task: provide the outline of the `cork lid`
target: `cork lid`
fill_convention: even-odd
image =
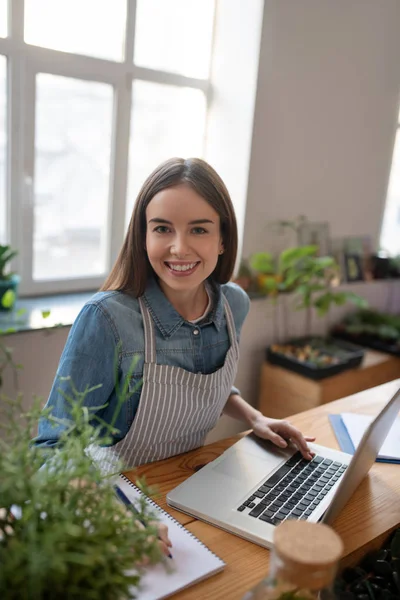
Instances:
[[[312,579],[314,583],[313,587],[321,587],[330,583],[334,575],[337,564],[343,553],[343,542],[337,533],[327,525],[299,520],[287,520],[279,525],[276,529],[274,535],[275,552],[283,563],[283,568],[288,575],[300,585],[304,585]]]

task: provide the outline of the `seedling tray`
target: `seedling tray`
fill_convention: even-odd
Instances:
[[[310,346],[325,356],[334,357],[336,363],[322,365],[306,360],[299,360],[296,356],[273,350],[273,346],[269,346],[266,351],[266,357],[269,362],[297,373],[303,376],[314,380],[318,380],[338,374],[348,369],[358,367],[362,361],[364,354],[364,349],[346,341],[330,338],[304,337],[291,340],[285,344],[279,344],[278,346],[301,348],[306,346]]]
[[[336,329],[331,333],[335,338],[348,341],[352,343],[357,344],[382,352],[397,356],[400,356],[400,343],[396,341],[385,340],[381,338],[368,334],[361,333],[359,334],[351,333],[341,329]]]

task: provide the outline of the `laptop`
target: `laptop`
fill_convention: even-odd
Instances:
[[[321,521],[329,524],[335,519],[373,465],[381,447],[400,409],[400,388],[370,424],[353,456],[349,454],[316,444],[308,444],[316,454],[311,461],[304,460],[295,447],[280,449],[270,442],[256,437],[253,433],[246,436],[229,448],[219,457],[205,466],[167,494],[167,502],[170,506],[265,547],[272,547],[274,527],[286,519],[304,519],[314,522]]]

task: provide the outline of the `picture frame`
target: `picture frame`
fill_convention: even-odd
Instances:
[[[329,231],[329,222],[312,222],[306,221],[300,225],[298,229],[298,246],[305,246],[314,245],[318,247],[318,256],[329,256],[329,242],[330,238]]]
[[[344,250],[345,256],[356,256],[360,257],[360,261],[355,262],[361,262],[361,267],[363,275],[363,280],[368,280],[372,279],[371,261],[371,257],[373,253],[373,245],[371,236],[365,235],[361,236],[351,236],[344,238]],[[361,279],[356,279],[354,280],[358,281]],[[354,264],[353,266],[353,272],[354,270]]]
[[[361,255],[348,253],[345,252],[344,256],[345,272],[347,282],[364,281],[365,277],[364,272],[363,258]]]
[[[345,241],[343,237],[336,237],[330,239],[329,250],[329,255],[333,257],[337,264],[339,269],[338,276],[339,283],[345,281],[346,281],[345,255]]]

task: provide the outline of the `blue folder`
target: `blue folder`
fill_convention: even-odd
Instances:
[[[355,449],[347,430],[343,422],[342,418],[340,414],[330,414],[329,417],[330,422],[340,447],[342,451],[354,455]],[[377,457],[376,462],[392,463],[400,464],[400,460],[396,459],[381,458]]]

